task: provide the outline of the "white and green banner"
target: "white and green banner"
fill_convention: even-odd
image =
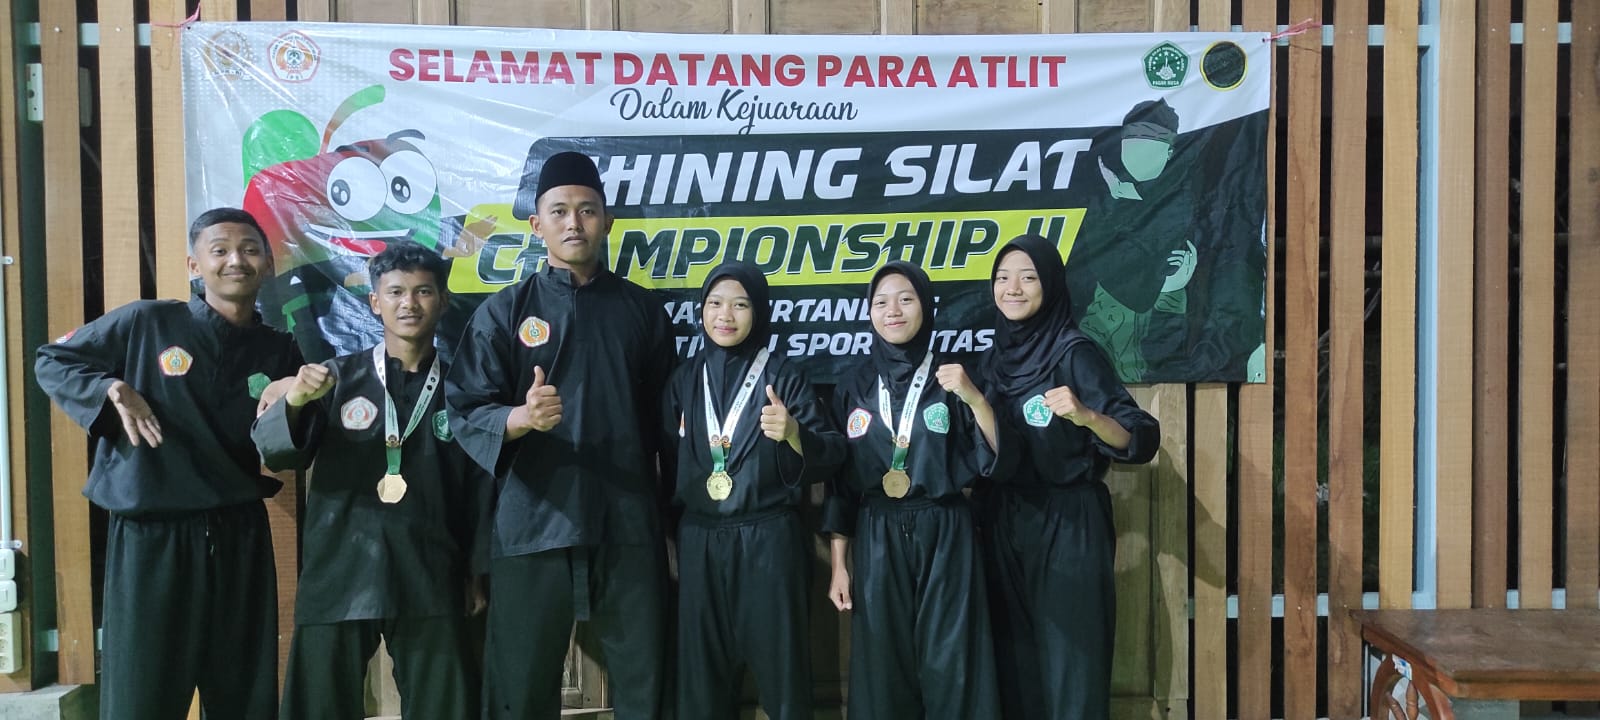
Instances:
[[[415,241],[451,259],[452,306],[441,332],[452,340],[479,301],[540,268],[546,251],[527,223],[539,166],[551,153],[578,149],[597,161],[616,222],[607,242],[610,268],[661,294],[687,357],[698,349],[698,287],[712,266],[731,258],[761,265],[773,286],[774,351],[805,359],[817,379],[828,381],[871,346],[864,285],[887,260],[908,259],[928,270],[938,294],[937,351],[978,353],[992,344],[995,314],[988,279],[997,250],[1010,238],[1030,232],[1054,239],[1066,260],[1076,319],[1130,383],[1263,380],[1266,178],[1271,46],[1264,34],[1226,33],[994,36],[807,36],[701,35],[341,24],[199,23],[184,32],[183,66],[189,212],[226,205],[248,208],[266,228],[279,271],[261,300],[269,321],[291,328],[312,360],[370,346],[382,330],[367,307],[366,259],[393,241]]]

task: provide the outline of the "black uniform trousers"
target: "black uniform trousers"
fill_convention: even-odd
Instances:
[[[986,546],[994,616],[997,656],[1004,716],[1008,720],[1105,720],[1109,715],[1115,620],[1114,553],[1115,538],[1109,493],[1103,482],[1088,482],[1026,496],[1003,490],[995,494],[988,516]]]
[[[485,660],[484,718],[488,720],[556,720],[560,717],[563,668],[575,619],[583,624],[579,635],[597,640],[596,653],[606,668],[616,720],[657,720],[664,716],[667,594],[664,547],[657,544],[646,546],[607,545],[566,548],[492,560]]]
[[[970,720],[999,717],[992,638],[974,521],[968,502],[961,496],[936,502],[924,499],[894,500],[871,495],[861,509],[852,546],[853,574],[851,640],[848,715],[853,720]]]
[[[277,717],[277,589],[271,535],[263,502],[257,501],[220,509],[153,516],[110,515],[107,538],[103,611],[104,646],[100,683],[101,720],[183,720],[198,687],[204,717],[214,720],[269,720]]]
[[[282,709],[284,717],[299,720],[362,720],[366,719],[364,683],[368,664],[383,639],[393,663],[403,718],[472,718],[477,714],[479,687],[467,656],[466,619],[459,616],[356,620],[296,626],[286,669]]]
[[[738,717],[739,693],[745,667],[751,670],[765,714],[773,720],[811,720],[812,694],[809,636],[808,592],[812,539],[795,510],[782,508],[761,513],[720,519],[686,516],[680,527],[678,617],[677,717],[681,719],[730,720]]]

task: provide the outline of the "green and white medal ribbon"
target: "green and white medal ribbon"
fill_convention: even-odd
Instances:
[[[906,400],[900,416],[898,430],[893,422],[891,394],[881,376],[878,380],[878,388],[880,416],[886,426],[894,435],[894,448],[890,470],[884,474],[882,481],[885,494],[892,498],[904,498],[910,491],[911,481],[905,470],[912,432],[918,407],[932,368],[933,354],[931,350],[925,357],[909,385]]]
[[[384,394],[384,406],[386,473],[377,486],[377,493],[382,502],[391,504],[399,502],[406,494],[407,484],[400,473],[402,445],[420,424],[438,387],[441,378],[440,363],[436,353],[427,375],[423,389],[414,407],[403,434],[399,431],[397,409],[386,383],[386,354],[384,345],[380,344],[373,349],[373,362],[376,374]]]
[[[731,496],[733,482],[726,468],[727,457],[738,421],[751,396],[769,358],[769,351],[763,347],[757,354],[725,418],[719,423],[716,416],[709,383],[708,369],[702,365],[702,384],[704,396],[704,410],[711,454],[713,463],[713,469],[707,480],[707,491],[711,499],[719,502]]]

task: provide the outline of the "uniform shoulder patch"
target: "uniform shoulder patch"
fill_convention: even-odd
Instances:
[[[852,439],[857,439],[864,436],[867,432],[871,422],[871,414],[866,410],[862,408],[856,408],[850,414],[848,418],[847,427],[848,436]]]
[[[76,332],[76,328],[66,332],[66,333],[55,339],[53,342],[57,344],[64,343],[71,339]]]
[[[1036,394],[1025,401],[1022,408],[1024,420],[1031,426],[1043,428],[1050,424],[1055,414],[1046,405],[1043,394]]]
[[[432,418],[432,427],[435,437],[439,440],[445,442],[450,442],[453,438],[453,433],[451,429],[446,411],[441,409],[434,414]]]
[[[162,351],[159,356],[159,360],[162,373],[173,377],[185,375],[192,368],[193,358],[189,352],[178,346],[174,345]]]
[[[937,402],[927,407],[923,412],[924,423],[928,430],[940,434],[948,433],[950,426],[950,418],[948,406],[943,402]]]
[[[518,338],[526,347],[532,348],[540,346],[548,342],[551,337],[551,330],[548,322],[535,316],[529,316],[520,325],[517,332]]]
[[[377,409],[374,403],[365,397],[356,397],[344,403],[341,407],[341,422],[344,428],[350,430],[365,430],[373,424],[377,417]]]

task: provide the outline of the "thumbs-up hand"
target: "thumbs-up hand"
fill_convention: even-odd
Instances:
[[[790,414],[787,407],[778,396],[773,387],[770,383],[766,388],[769,404],[763,408],[760,422],[763,434],[774,441],[789,441],[798,438],[798,424]]]
[[[548,384],[542,367],[536,366],[534,370],[534,380],[525,397],[525,403],[522,407],[524,424],[529,429],[544,432],[554,428],[562,419],[563,407],[562,400],[556,387]]]

